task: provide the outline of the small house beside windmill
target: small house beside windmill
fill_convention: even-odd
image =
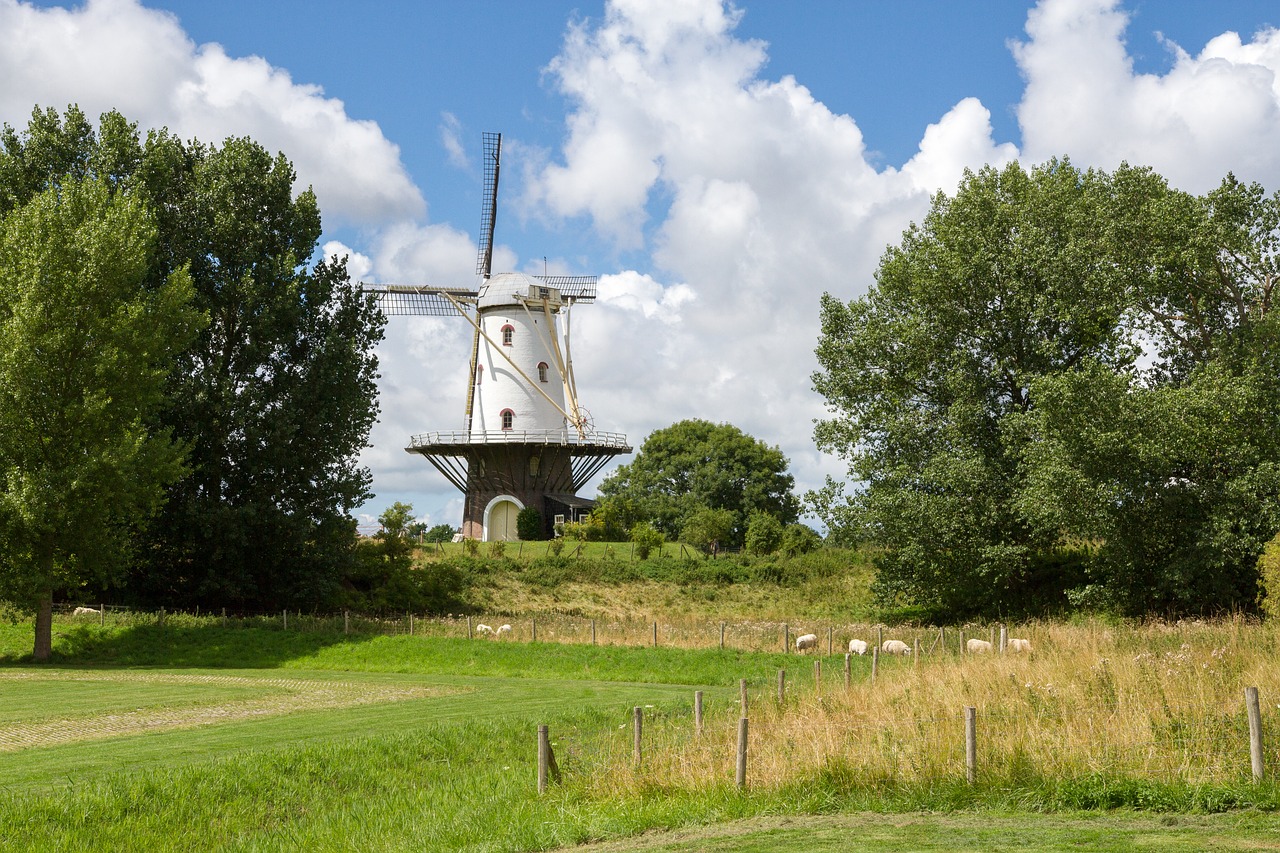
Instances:
[[[490,274],[501,147],[500,134],[484,134],[485,192],[477,273],[481,280],[475,289],[405,285],[366,285],[388,315],[462,316],[474,327],[464,429],[414,435],[406,451],[422,455],[465,495],[462,536],[482,540],[516,540],[516,517],[523,508],[537,508],[547,531],[558,521],[575,521],[593,504],[576,493],[614,457],[631,451],[624,434],[596,432],[590,416],[578,401],[570,352],[570,311],[575,304],[595,301],[596,276],[532,276],[520,273]]]

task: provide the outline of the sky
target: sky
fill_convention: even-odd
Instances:
[[[812,386],[822,293],[850,300],[866,294],[883,251],[924,215],[935,192],[953,193],[966,169],[1068,156],[1076,166],[1148,165],[1188,192],[1207,192],[1229,173],[1280,190],[1280,7],[1272,0],[914,0],[908,4],[861,0],[577,0],[383,0],[373,5],[334,0],[94,0],[81,4],[0,0],[0,121],[22,128],[34,107],[79,105],[92,117],[114,107],[139,124],[214,143],[245,134],[293,161],[301,189],[314,187],[324,220],[323,253],[347,255],[353,277],[366,282],[474,286],[482,185],[481,133],[504,133],[494,270],[599,275],[598,300],[573,311],[573,359],[579,394],[599,430],[626,433],[637,450],[650,432],[690,417],[731,424],[786,454],[800,494],[846,472],[843,462],[814,448],[813,422],[829,415]],[[414,433],[462,429],[471,331],[462,319],[392,317],[380,348],[379,420],[360,459],[371,470],[374,497],[356,512],[366,525],[395,501],[408,502],[426,523],[461,524],[462,496],[420,456],[403,451]]]

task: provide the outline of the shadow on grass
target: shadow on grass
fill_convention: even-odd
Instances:
[[[374,639],[371,635],[353,634],[347,635],[321,631],[291,631],[259,627],[223,627],[216,625],[139,625],[104,629],[94,626],[55,626],[51,665],[142,667],[149,666],[205,668],[275,668],[295,659],[312,656],[332,646],[356,644]],[[31,652],[21,653],[10,649],[0,652],[0,665],[32,665],[33,659]]]

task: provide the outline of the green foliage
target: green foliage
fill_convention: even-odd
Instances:
[[[869,294],[846,305],[824,296],[817,386],[836,415],[815,430],[820,448],[844,455],[861,490],[846,499],[834,481],[805,498],[839,542],[871,541],[884,547],[876,586],[882,601],[910,602],[948,616],[1052,610],[1068,601],[1132,613],[1204,613],[1252,606],[1261,547],[1280,527],[1280,438],[1270,425],[1280,421],[1280,325],[1270,311],[1269,287],[1280,270],[1280,199],[1232,179],[1201,199],[1176,191],[1148,170],[1123,166],[1111,175],[1055,161],[1026,172],[1018,164],[968,174],[954,197],[938,196],[922,225],[913,225],[885,255]],[[1075,540],[1099,543],[1069,589],[1044,583],[1039,569]],[[1137,331],[1148,342],[1147,367],[1137,369]]]
[[[101,116],[98,133],[74,106],[61,118],[56,110],[35,110],[25,132],[6,127],[0,135],[0,213],[23,205],[41,188],[60,185],[66,175],[97,176],[117,194],[147,202],[155,214],[156,243],[143,271],[147,288],[155,292],[177,271],[187,271],[194,291],[193,306],[210,317],[207,326],[182,350],[172,355],[164,405],[148,417],[153,432],[167,431],[188,447],[189,474],[170,486],[163,512],[139,540],[128,589],[135,599],[167,604],[315,605],[332,595],[352,560],[355,532],[347,514],[368,497],[369,473],[356,462],[377,413],[375,349],[385,321],[372,299],[350,280],[343,259],[311,260],[322,229],[316,199],[309,189],[294,196],[294,172],[288,160],[245,138],[230,138],[219,148],[153,130],[141,141],[136,127],[114,111]]]
[[[630,529],[629,539],[634,543],[636,556],[642,560],[646,560],[655,549],[660,549],[665,540],[663,534],[647,522],[641,522],[636,524]]]
[[[749,552],[759,555],[766,555],[775,552],[782,545],[784,527],[777,518],[767,513],[759,511],[753,511],[750,516],[745,539],[745,547]]]
[[[437,543],[450,542],[455,534],[455,528],[448,524],[438,524],[426,531],[424,535],[424,542]]]
[[[471,557],[477,557],[479,550],[479,541],[473,538],[465,538],[462,544],[467,555]]]
[[[141,199],[112,193],[101,180],[66,177],[9,211],[0,222],[0,552],[0,596],[24,608],[41,608],[36,637],[36,658],[47,658],[49,643],[48,603],[54,590],[119,580],[138,524],[157,512],[164,499],[164,487],[182,477],[184,449],[166,430],[149,429],[144,419],[162,403],[164,383],[174,354],[184,348],[200,327],[200,315],[190,307],[193,289],[186,273],[178,269],[152,288],[144,285],[157,241],[154,219]]]
[[[611,508],[616,507],[620,526],[625,530],[639,520],[648,520],[670,539],[682,539],[685,526],[693,515],[706,508],[731,512],[732,520],[729,531],[718,537],[724,547],[742,544],[751,511],[765,511],[787,524],[798,517],[799,504],[792,492],[794,478],[787,472],[788,462],[778,447],[770,447],[728,424],[715,424],[702,420],[685,420],[651,433],[631,463],[620,467],[601,484],[602,503]]]
[[[506,547],[506,542],[502,540],[493,540],[489,542],[488,554],[490,558],[499,559],[504,556]]]
[[[517,516],[517,532],[519,539],[526,541],[537,541],[545,538],[542,515],[537,508],[531,506],[521,509]]]
[[[1261,610],[1269,618],[1280,618],[1280,533],[1266,544],[1258,562],[1259,585],[1258,603]]]
[[[783,530],[779,544],[779,548],[786,557],[794,557],[811,553],[818,550],[822,544],[822,540],[819,534],[807,525],[798,523],[789,525]]]
[[[683,524],[680,541],[709,553],[717,551],[727,543],[732,535],[736,516],[731,510],[723,509],[702,508],[692,513]]]

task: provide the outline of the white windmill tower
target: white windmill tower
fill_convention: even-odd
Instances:
[[[532,276],[515,272],[491,274],[502,135],[484,133],[485,184],[476,289],[403,285],[365,285],[388,315],[462,316],[474,329],[464,429],[414,435],[406,451],[423,455],[465,496],[462,531],[464,537],[487,540],[516,539],[516,515],[526,507],[538,508],[548,532],[556,519],[574,520],[592,504],[575,493],[614,457],[632,450],[623,434],[596,432],[588,412],[579,404],[570,353],[570,311],[575,304],[594,302],[596,276]]]

